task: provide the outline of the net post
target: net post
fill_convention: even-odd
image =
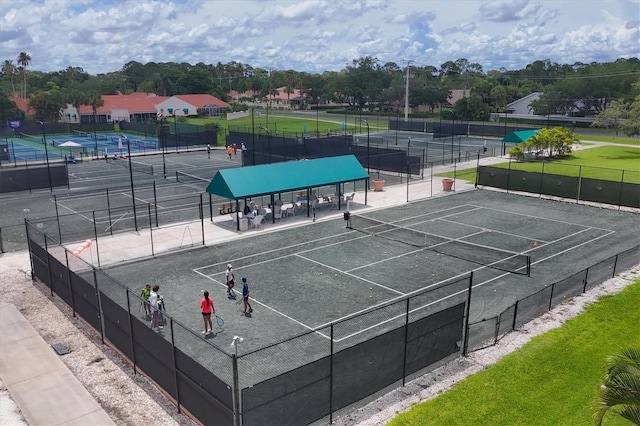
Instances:
[[[346,228],[349,229],[353,229],[351,225],[351,215],[349,211],[343,213],[343,218],[347,223]]]
[[[530,277],[531,267],[531,256],[529,255],[527,255],[527,261],[526,276],[529,277]]]

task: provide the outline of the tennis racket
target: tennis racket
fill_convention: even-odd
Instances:
[[[219,327],[225,326],[224,325],[224,320],[220,317],[216,315],[216,321]]]
[[[244,297],[240,296],[242,297],[239,297],[236,301],[236,305],[239,305],[243,303],[244,301]]]

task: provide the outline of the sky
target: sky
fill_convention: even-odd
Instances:
[[[15,60],[20,52],[27,52],[32,59],[29,69],[47,72],[79,66],[92,75],[121,70],[127,62],[179,62],[212,64],[238,62],[257,68],[319,73],[340,70],[366,55],[377,58],[381,65],[391,61],[404,69],[409,60],[412,65],[440,67],[443,63],[461,58],[482,65],[484,71],[521,69],[533,61],[549,59],[559,64],[610,62],[620,58],[640,57],[640,0],[296,0],[12,0],[0,0],[0,61]]]

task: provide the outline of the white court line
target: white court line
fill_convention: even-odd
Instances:
[[[558,252],[532,263],[532,265],[542,262],[580,247],[584,245],[605,237],[614,233],[616,231],[611,231],[600,236]],[[461,291],[451,294],[422,306],[421,306],[409,311],[412,313],[453,297],[467,292],[469,290],[466,289]],[[364,331],[368,330],[395,319],[396,320],[406,315],[404,312],[403,315],[399,315],[356,332],[334,341],[337,342],[354,336]],[[504,273],[493,278],[484,281],[476,285],[473,285],[472,288],[476,288],[509,275],[509,273]],[[371,307],[342,318],[343,320],[369,310],[375,310],[374,307]],[[374,306],[379,306],[384,304],[393,303],[398,300],[402,300],[401,298],[397,298],[379,304]],[[431,287],[434,285],[443,283],[449,280],[445,280],[431,285],[420,290]],[[480,267],[473,270],[473,272],[486,268],[484,267]],[[319,327],[324,328],[331,324],[331,322]],[[450,280],[463,276],[466,274],[462,274]],[[341,320],[340,319],[332,321],[334,323]],[[551,244],[561,240],[554,240]],[[575,234],[576,234],[586,231],[586,229]],[[599,229],[597,228],[587,228],[590,229]],[[528,250],[533,252],[534,249]]]
[[[260,305],[310,330],[314,331],[318,334],[328,339],[328,337],[322,333],[318,332],[318,329],[326,328],[329,324],[338,322],[384,305],[392,303],[396,301],[405,299],[432,287],[448,282],[452,282],[465,276],[471,272],[489,268],[489,266],[482,266],[457,275],[405,294],[401,293],[396,297],[369,307],[319,326],[311,327],[261,302],[255,301]],[[336,245],[350,242],[356,239],[371,237],[371,235],[363,235],[363,236],[333,243],[325,246],[304,250],[298,253],[282,256],[251,264],[246,266],[252,266],[279,260],[291,256],[297,256],[309,260],[300,254]],[[608,233],[557,253],[532,263],[537,264],[541,262],[607,236],[616,231],[606,230]],[[592,229],[604,230],[600,228],[589,227],[568,235],[540,246],[545,247],[549,245],[580,234]],[[198,270],[226,264],[226,261],[213,264],[193,269],[193,271],[206,278],[219,283],[224,286],[226,286]],[[511,273],[504,273],[496,277],[473,286],[474,288],[486,284],[495,280],[509,275]],[[262,255],[276,252],[280,252],[283,248],[279,248],[260,253]],[[336,235],[319,238],[316,242],[319,241],[336,238]],[[234,261],[249,259],[256,255],[248,255],[243,257],[235,259]],[[460,293],[455,293],[451,295],[433,302],[434,303],[446,299]],[[308,244],[306,243],[299,243],[287,247],[291,248]],[[535,250],[539,248],[533,248],[521,253],[524,254]],[[330,268],[333,268],[328,265],[323,264],[319,262],[314,262]],[[445,211],[460,207],[444,209]],[[476,206],[479,210],[484,207]],[[583,225],[574,224],[577,226],[584,227]],[[545,219],[537,216],[532,216],[541,219]],[[333,341],[339,341],[343,339],[335,340]],[[371,327],[378,326],[378,324]],[[570,222],[564,222],[570,224]]]
[[[318,261],[302,256],[298,254],[294,254],[293,256],[299,257],[310,262],[318,264],[327,268],[331,270],[336,271],[349,276],[356,279],[356,280],[363,281],[367,283],[401,295],[404,295],[405,293],[388,287],[370,280],[360,277],[354,275],[348,272],[339,270],[339,269],[330,266]]]
[[[68,210],[74,214],[75,214],[86,219],[91,222],[93,222],[93,219],[86,216],[68,207],[67,207],[59,202],[55,201],[52,199],[49,200],[55,204],[56,204],[64,209]]]
[[[488,233],[492,233],[497,234],[504,235],[521,239],[531,241],[537,241],[541,243],[547,243],[547,241],[545,240],[527,237],[507,232],[496,230],[492,228],[480,227],[481,226],[466,224],[461,222],[457,222],[453,220],[445,219],[435,219],[438,220],[442,220],[442,221],[462,226],[480,229],[486,229]]]
[[[556,219],[552,219],[523,213],[511,212],[512,211],[506,212],[499,209],[487,207],[483,207],[479,206],[480,208],[499,212],[503,213],[507,213],[511,215],[517,215],[531,218],[540,219],[546,222],[554,222],[571,225],[578,227],[584,227],[588,225],[584,225],[566,221]],[[589,226],[589,228],[597,229],[607,231],[611,231],[604,228]]]
[[[309,330],[313,331],[313,327],[311,327],[283,313],[275,309],[270,306],[265,304],[254,298],[250,298],[253,302],[258,304],[273,312],[286,318],[300,325]],[[224,287],[228,287],[221,282],[194,269],[193,270],[194,272],[204,277],[209,280],[219,284]],[[323,333],[317,333],[322,334]]]

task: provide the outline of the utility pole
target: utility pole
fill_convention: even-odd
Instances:
[[[408,121],[409,107],[409,76],[410,64],[413,60],[407,60],[406,74],[405,95],[405,112],[404,121],[406,122]]]

